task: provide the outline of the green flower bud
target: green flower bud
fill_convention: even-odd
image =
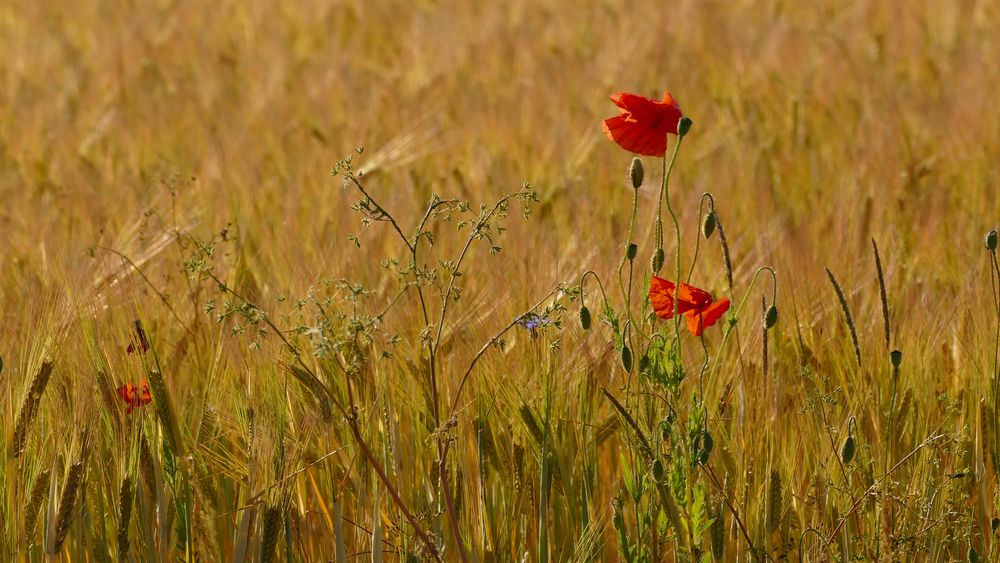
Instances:
[[[991,531],[995,534],[999,528],[1000,530],[1000,518],[993,518],[991,521]]]
[[[688,116],[684,116],[679,119],[677,130],[678,137],[683,138],[689,132],[693,122]]]
[[[767,309],[764,319],[765,328],[768,329],[772,328],[776,323],[778,319],[778,311],[773,304]]]
[[[892,362],[893,367],[898,369],[901,363],[902,358],[902,354],[900,350],[893,350],[890,354],[891,364]]]
[[[621,352],[621,362],[623,367],[625,371],[630,373],[632,368],[632,355],[631,351],[627,345],[623,345]]]
[[[977,563],[981,560],[977,551],[974,547],[970,545],[968,549],[967,558],[970,563]]]
[[[856,447],[854,437],[850,435],[844,440],[841,450],[841,460],[846,465],[852,461],[855,454]]]
[[[579,312],[579,314],[581,325],[584,330],[589,330],[591,323],[591,314],[589,310],[586,306],[582,306]]]
[[[660,459],[655,459],[652,465],[652,473],[655,481],[660,482],[664,481],[665,477],[665,473],[663,465]]]
[[[714,232],[717,223],[717,219],[714,211],[710,211],[705,217],[703,221],[702,228],[702,233],[705,239],[709,239]]]
[[[644,169],[640,158],[634,157],[629,168],[629,175],[632,187],[637,190],[642,185],[644,177]]]
[[[662,267],[663,266],[665,254],[662,248],[656,250],[653,255],[651,259],[651,268],[654,274],[658,274]]]
[[[992,230],[987,233],[985,240],[985,244],[988,250],[992,252],[996,250],[998,246],[998,234],[996,230]]]
[[[707,430],[704,435],[703,448],[702,465],[707,464],[709,458],[709,454],[713,451],[714,445],[714,441],[711,434]]]
[[[634,260],[637,253],[637,245],[634,243],[629,243],[627,247],[626,254],[626,258],[630,261]]]
[[[640,373],[644,373],[648,371],[650,366],[650,359],[648,354],[644,354],[640,357],[639,368]]]
[[[694,445],[695,449],[695,460],[698,465],[706,465],[709,459],[709,457],[714,447],[714,441],[711,435],[708,431],[705,431],[701,434],[700,434]]]

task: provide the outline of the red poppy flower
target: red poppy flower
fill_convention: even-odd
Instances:
[[[614,93],[610,98],[620,109],[620,115],[604,120],[601,126],[606,135],[625,150],[642,155],[661,157],[666,153],[666,134],[678,135],[678,121],[684,116],[681,109],[668,90],[660,101],[629,93]]]
[[[125,353],[129,355],[137,351],[144,354],[149,348],[149,344],[145,333],[139,320],[135,320],[134,323],[136,335],[128,345]]]
[[[151,395],[147,380],[142,380],[138,385],[130,383],[128,383],[116,389],[118,396],[128,405],[127,414],[131,414],[134,409],[141,407],[151,402]]]
[[[709,293],[688,284],[681,283],[678,292],[678,304],[675,311],[674,302],[675,284],[662,278],[652,277],[649,294],[655,314],[664,319],[671,319],[675,314],[684,314],[688,330],[695,336],[701,336],[704,329],[715,324],[730,307],[729,299],[714,300]]]

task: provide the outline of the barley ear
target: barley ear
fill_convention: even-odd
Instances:
[[[76,461],[69,469],[66,480],[61,493],[56,520],[56,533],[53,554],[60,550],[65,540],[77,510],[77,502],[79,490],[83,479],[84,465],[82,461]]]
[[[161,372],[157,368],[149,369],[148,378],[156,414],[172,453],[177,457],[182,457],[183,451],[176,422],[175,413]]]
[[[766,515],[767,531],[772,534],[779,528],[783,509],[781,476],[778,470],[774,469],[770,472],[768,501]]]
[[[40,400],[50,378],[53,367],[53,361],[45,359],[32,381],[27,394],[24,399],[15,424],[15,428],[11,450],[11,456],[16,459],[23,453],[27,440],[27,434],[38,412]]]
[[[119,492],[119,503],[118,520],[116,532],[116,537],[119,560],[125,561],[128,557],[129,547],[129,530],[133,506],[135,484],[130,476],[125,476],[122,481]]]
[[[25,541],[26,545],[30,546],[33,539],[34,532],[42,502],[44,501],[48,492],[50,477],[50,470],[46,470],[38,475],[29,495],[25,518]]]
[[[270,506],[265,509],[264,516],[259,562],[264,563],[268,563],[272,561],[277,543],[280,528],[282,527],[281,509],[277,506]]]
[[[847,303],[846,298],[842,290],[840,285],[830,270],[826,269],[829,279],[835,290],[851,335],[858,365],[862,364],[860,347],[855,324]]]

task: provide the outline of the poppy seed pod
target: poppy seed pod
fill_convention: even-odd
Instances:
[[[893,350],[890,354],[890,359],[893,367],[898,369],[901,363],[902,358],[902,354],[900,350]]]
[[[629,175],[632,187],[637,190],[642,185],[644,177],[644,170],[641,159],[638,157],[634,157],[629,168]]]
[[[682,138],[689,132],[693,122],[689,117],[685,116],[680,118],[678,123],[677,132],[678,137]]]
[[[634,243],[629,243],[627,247],[626,254],[626,258],[630,261],[634,260],[637,253],[637,245]]]
[[[579,314],[581,325],[584,330],[589,330],[591,323],[591,314],[589,310],[586,306],[582,306],[579,312]]]
[[[651,261],[651,268],[654,274],[658,274],[662,267],[664,262],[664,258],[665,254],[662,248],[656,250],[652,256]]]
[[[985,240],[985,244],[988,250],[992,251],[991,252],[996,250],[998,246],[998,234],[996,230],[992,230],[987,233]]]
[[[622,365],[625,371],[630,373],[632,368],[632,356],[631,351],[627,345],[623,345],[621,352],[621,359]]]
[[[702,233],[705,239],[709,239],[712,235],[716,227],[717,219],[714,211],[710,211],[705,217],[702,226]]]

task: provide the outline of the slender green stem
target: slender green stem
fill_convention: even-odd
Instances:
[[[701,227],[705,216],[704,211],[704,204],[707,199],[709,203],[709,213],[714,213],[714,197],[706,191],[702,196],[699,206],[698,224],[697,224],[694,250],[690,268],[687,275],[685,282],[690,284],[697,261],[699,255],[701,235]]]
[[[777,282],[777,277],[775,272],[771,267],[765,266],[758,269],[755,273],[745,294],[732,317],[738,320],[749,296],[756,284],[758,276],[766,270],[772,277],[772,296],[771,303],[776,304]],[[722,340],[717,357],[721,354],[728,340],[731,333],[735,331],[735,327],[728,325],[724,331]],[[713,373],[719,362],[716,362],[713,366]]]

